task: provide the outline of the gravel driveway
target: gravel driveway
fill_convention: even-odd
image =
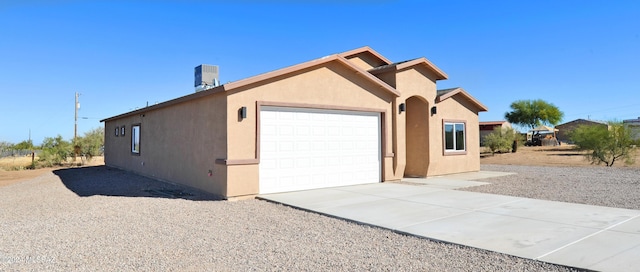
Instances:
[[[557,201],[640,210],[640,168],[622,168],[598,166],[588,167],[562,167],[538,166],[490,165],[482,165],[482,170],[509,172],[514,172],[519,174],[481,180],[492,183],[489,185],[465,188],[460,190],[524,197]]]
[[[320,270],[339,271],[572,271],[567,268],[492,252],[454,245],[398,234],[390,231],[343,221],[263,201],[251,200],[231,202],[214,200],[210,195],[101,166],[61,170],[31,180],[0,188],[0,270],[69,271],[90,271],[99,270],[122,271],[176,270],[183,271],[248,271],[259,270],[316,271]],[[502,181],[496,186],[502,188],[511,181]],[[501,171],[515,171],[522,170],[507,167]]]

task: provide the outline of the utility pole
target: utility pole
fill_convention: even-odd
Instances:
[[[75,95],[75,101],[74,108],[75,112],[74,121],[74,143],[77,137],[77,127],[78,111],[79,107],[80,107],[78,99],[79,97],[79,93],[76,92]]]
[[[80,107],[79,101],[78,99],[80,94],[77,92],[75,92],[75,102],[74,107],[75,111],[74,120],[74,136],[73,140],[74,148],[74,153],[73,160],[75,163],[76,159],[76,158],[79,152],[77,148],[76,149],[77,143],[77,125],[78,115],[78,111]]]

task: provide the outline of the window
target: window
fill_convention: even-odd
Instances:
[[[119,135],[119,129],[117,126],[115,129],[115,136],[118,137]]]
[[[136,124],[138,125],[133,125],[131,131],[131,152],[134,154],[140,154],[140,124]]]
[[[444,122],[444,133],[445,151],[446,153],[453,152],[466,152],[466,141],[465,122]]]
[[[120,129],[120,134],[121,136],[125,136],[125,126],[122,126]]]

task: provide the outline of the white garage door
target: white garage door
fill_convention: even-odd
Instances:
[[[260,140],[259,189],[261,194],[319,188],[381,182],[381,144],[380,136],[381,126],[379,113],[273,107],[262,107],[260,113]]]

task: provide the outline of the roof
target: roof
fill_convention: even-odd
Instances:
[[[309,68],[322,65],[331,62],[337,62],[354,71],[358,75],[377,85],[383,89],[396,96],[400,96],[400,93],[394,88],[389,85],[385,82],[355,65],[339,54],[335,54],[318,59],[295,65],[259,75],[226,84],[219,87],[224,87],[224,91],[228,91],[248,85],[264,81],[269,79],[288,74]],[[214,92],[217,88],[212,89]]]
[[[574,123],[591,123],[598,124],[607,125],[607,123],[603,121],[592,120],[584,119],[578,119],[571,121],[558,125],[556,125],[556,127],[560,127]]]
[[[443,80],[449,78],[446,74],[436,66],[424,57],[412,59],[381,66],[368,70],[368,72],[375,74],[385,72],[391,70],[395,70],[395,71],[407,69],[411,68],[415,66],[422,66],[433,72],[436,76],[436,80]]]
[[[368,46],[363,46],[365,47],[362,47],[338,54],[340,56],[348,59],[350,57],[360,54],[365,53],[373,56],[382,62],[388,64],[392,63],[391,61],[374,50]]]
[[[437,90],[436,101],[436,103],[438,103],[452,97],[456,96],[460,96],[475,105],[479,110],[480,111],[488,111],[488,108],[481,103],[463,89],[459,87],[455,87],[457,88],[451,88],[447,89]]]
[[[547,126],[541,125],[529,131],[547,132],[551,132],[558,131],[560,130],[553,128]]]
[[[479,125],[489,125],[493,126],[497,125],[501,125],[505,123],[508,123],[508,121],[487,121],[483,122],[479,122]]]
[[[302,70],[323,65],[332,62],[338,63],[354,71],[356,75],[362,77],[368,81],[376,85],[385,91],[395,96],[400,96],[400,93],[394,88],[375,76],[357,66],[344,57],[367,52],[377,57],[380,55],[368,47],[363,47],[358,49],[352,50],[344,53],[331,55],[324,57],[273,71],[251,77],[222,85],[203,91],[181,97],[152,106],[136,110],[108,118],[101,120],[101,122],[122,118],[122,117],[134,115],[154,109],[158,109],[210,95],[223,92],[228,92],[248,85],[262,82],[273,78],[292,73]],[[380,60],[387,61],[385,58]]]
[[[399,62],[397,62],[389,64],[376,67],[369,70],[368,71],[372,73],[377,73],[381,71],[385,71],[390,69],[391,68],[397,67],[397,65],[405,63],[413,60],[413,59],[411,60],[407,60]]]
[[[201,98],[207,96],[236,90],[254,84],[258,84],[271,79],[303,70],[312,68],[324,65],[328,63],[337,63],[353,71],[356,76],[361,77],[367,81],[377,86],[388,93],[396,97],[400,96],[400,92],[373,74],[375,73],[389,69],[401,70],[419,66],[425,67],[434,73],[438,79],[447,79],[447,75],[424,57],[395,63],[392,62],[369,47],[366,46],[345,52],[331,55],[291,66],[265,73],[222,85],[203,91],[187,95],[171,100],[151,106],[139,109],[101,120],[103,122],[143,113],[152,110],[168,107],[177,104]],[[439,91],[435,102],[439,102],[453,96],[460,96],[474,104],[481,111],[487,111],[488,109],[478,101],[461,88],[453,88]],[[380,62],[385,64],[376,68],[366,71],[351,62],[347,58],[360,54],[367,54],[379,60]]]

